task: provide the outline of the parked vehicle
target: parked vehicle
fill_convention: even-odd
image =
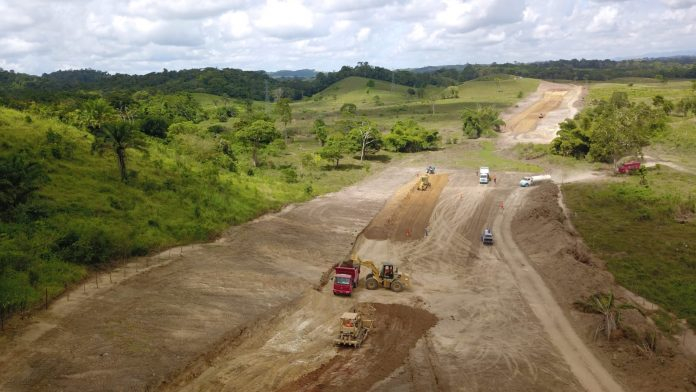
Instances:
[[[480,167],[479,172],[479,183],[482,184],[488,184],[490,181],[490,171],[488,167]]]
[[[632,162],[628,162],[624,163],[617,168],[617,172],[620,174],[624,174],[629,173],[633,171],[639,170],[641,166],[641,163],[637,161],[630,161]]]

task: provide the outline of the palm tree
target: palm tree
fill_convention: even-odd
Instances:
[[[101,127],[104,124],[115,117],[116,113],[115,109],[109,105],[107,101],[102,98],[98,98],[84,102],[80,111],[80,119],[82,123],[90,132],[94,133],[98,131]]]
[[[634,308],[628,304],[617,305],[613,293],[606,294],[604,293],[596,293],[583,300],[574,302],[575,307],[579,310],[586,313],[602,314],[602,320],[595,331],[595,338],[600,332],[604,332],[608,340],[611,339],[612,333],[620,327],[620,309]]]
[[[107,149],[112,150],[116,156],[122,181],[127,183],[128,177],[126,164],[127,160],[127,149],[131,148],[144,151],[146,146],[145,141],[133,125],[127,122],[120,121],[118,122],[105,124],[97,130],[97,135],[92,147],[93,151],[102,152]]]

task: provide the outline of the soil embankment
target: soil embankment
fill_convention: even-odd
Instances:
[[[171,262],[133,276],[134,271],[126,271],[128,280],[115,275],[112,284],[102,276],[98,293],[93,282],[78,288],[45,311],[36,313],[25,328],[6,334],[0,346],[0,391],[46,390],[114,391],[150,389],[178,373],[203,354],[217,351],[221,344],[236,336],[244,337],[254,327],[256,320],[278,313],[309,291],[328,267],[348,255],[355,237],[381,208],[394,190],[413,178],[411,173],[398,168],[392,168],[356,185],[343,190],[230,229],[219,241],[173,252]],[[83,297],[79,306],[65,307],[60,304],[76,302]],[[144,268],[147,262],[143,260],[139,268]]]
[[[366,239],[379,240],[407,241],[420,239],[424,237],[432,213],[440,195],[448,180],[448,174],[429,175],[430,186],[425,190],[418,190],[419,176],[413,181],[405,185],[396,192],[365,229],[362,234]]]
[[[642,303],[634,302],[625,290],[614,283],[612,275],[604,269],[602,260],[595,258],[569,223],[559,203],[559,190],[555,184],[546,184],[523,191],[527,194],[517,211],[511,225],[513,235],[520,248],[528,257],[529,262],[544,280],[568,318],[573,321],[575,329],[605,368],[610,369],[613,375],[624,384],[629,391],[696,391],[696,366],[684,353],[678,342],[669,337],[663,337],[657,340],[657,352],[646,351],[641,342],[629,339],[642,338],[646,332],[656,331],[655,326],[636,309],[624,309],[621,321],[624,327],[636,332],[636,336],[620,336],[610,341],[600,337],[596,341],[592,338],[601,316],[577,312],[573,307],[573,302],[600,292],[616,294],[620,303],[628,303],[640,309]]]

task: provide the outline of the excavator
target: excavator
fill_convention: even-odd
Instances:
[[[352,258],[353,263],[357,263],[370,269],[372,271],[365,277],[366,287],[369,290],[374,290],[380,287],[388,288],[395,292],[400,292],[406,287],[410,287],[410,276],[404,273],[399,272],[397,268],[392,264],[386,263],[382,264],[381,268],[378,268],[373,261],[367,260],[363,260],[355,254]]]

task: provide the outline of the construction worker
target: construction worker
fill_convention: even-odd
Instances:
[[[497,184],[497,180],[495,175],[494,174],[493,179],[494,184]]]

